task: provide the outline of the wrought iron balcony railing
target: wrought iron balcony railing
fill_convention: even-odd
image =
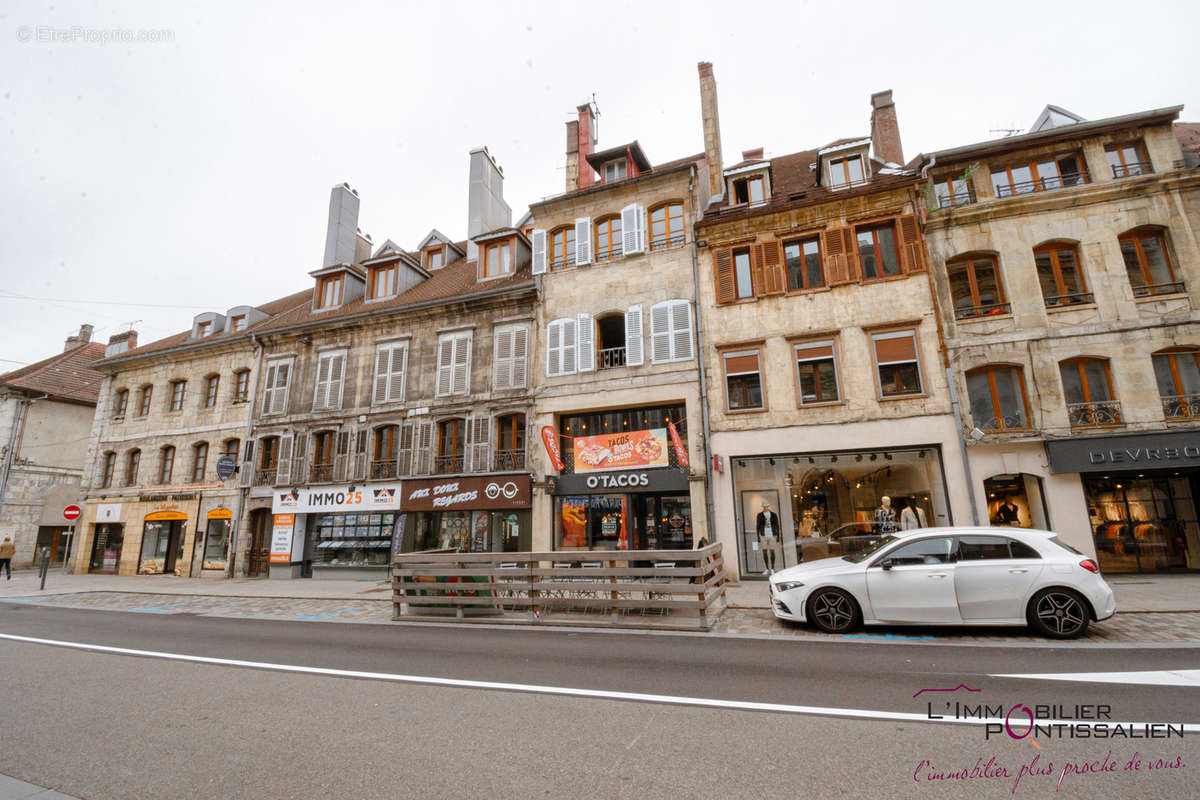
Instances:
[[[440,455],[436,457],[435,464],[435,469],[438,474],[457,473],[464,471],[464,456],[460,454],[458,455]]]
[[[329,482],[333,480],[333,466],[330,462],[329,463],[313,464],[310,468],[310,482],[316,483],[323,482]]]
[[[683,232],[674,234],[651,237],[650,242],[650,250],[656,250],[665,249],[682,246],[685,242],[685,236]]]
[[[620,242],[616,242],[610,248],[602,246],[598,247],[596,253],[596,261],[601,262],[608,261],[620,257],[623,253],[623,244]]]
[[[274,484],[276,480],[277,470],[277,465],[271,465],[256,469],[254,477],[254,486],[269,486]]]
[[[998,417],[993,417],[976,421],[976,425],[982,430],[989,432],[1002,432],[1027,430],[1031,429],[1023,411],[1019,411]]]
[[[1184,285],[1182,281],[1175,281],[1166,283],[1146,285],[1137,285],[1133,286],[1133,292],[1135,297],[1142,298],[1158,295],[1162,295],[1180,293],[1184,291]]]
[[[1068,173],[1061,175],[1002,185],[995,187],[997,198],[1003,198],[1087,184],[1090,180],[1086,172]]]
[[[940,194],[937,198],[937,207],[940,209],[963,206],[973,204],[977,202],[977,197],[974,188],[969,188],[964,192]]]
[[[1094,303],[1094,294],[1089,292],[1083,292],[1079,293],[1072,293],[1060,295],[1045,295],[1044,300],[1046,307],[1050,308],[1074,305],[1089,304]]]
[[[370,475],[371,479],[388,479],[397,477],[398,473],[397,469],[398,465],[396,459],[385,459],[383,460],[372,460],[370,466]]]
[[[1067,409],[1069,421],[1072,427],[1089,427],[1117,425],[1122,423],[1121,409],[1119,401],[1099,401],[1087,403],[1067,403]]]
[[[1114,178],[1118,178],[1150,174],[1154,173],[1150,162],[1133,162],[1125,165],[1112,165],[1111,167]]]
[[[961,320],[994,315],[998,315],[1011,313],[1011,305],[1008,303],[996,303],[976,306],[967,306],[957,307],[955,310],[956,319]]]
[[[598,369],[607,369],[626,366],[626,347],[622,347],[604,348],[598,351]]]
[[[1200,417],[1200,393],[1162,397],[1162,405],[1164,416],[1167,420],[1194,417]]]
[[[497,471],[508,471],[525,469],[526,463],[526,455],[524,450],[497,450],[494,455],[494,469]]]

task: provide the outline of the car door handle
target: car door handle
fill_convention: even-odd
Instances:
[[[1007,570],[1012,574],[1023,574],[1028,572],[1028,569],[1024,568],[1014,568]]]
[[[927,577],[935,579],[944,578],[948,575],[945,573],[931,573]]]

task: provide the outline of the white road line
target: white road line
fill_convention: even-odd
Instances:
[[[281,664],[180,654],[47,639],[0,633],[0,639],[103,653],[214,665],[323,676],[376,680],[420,685],[540,694],[570,697],[651,703],[681,706],[839,717],[855,719],[977,725],[1005,722],[1002,718],[960,719],[949,718],[930,720],[926,714],[878,710],[783,704],[578,688],[459,679]],[[1189,733],[1200,733],[1200,723],[1187,723],[1184,730]],[[1121,725],[1139,726],[1151,723],[1128,722]],[[1065,723],[1071,720],[1055,720]]]
[[[1153,671],[1102,672],[1011,674],[997,674],[990,677],[996,677],[1081,682],[1130,684],[1164,686],[1181,686],[1200,687],[1200,670],[1159,670]]]

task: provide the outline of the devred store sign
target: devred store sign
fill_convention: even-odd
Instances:
[[[576,474],[604,471],[623,470],[668,466],[667,433],[664,428],[578,437],[574,438],[574,466]]]

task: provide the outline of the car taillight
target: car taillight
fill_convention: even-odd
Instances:
[[[1100,570],[1096,562],[1090,559],[1085,559],[1080,562],[1080,566],[1086,570],[1093,573],[1099,574]]]

